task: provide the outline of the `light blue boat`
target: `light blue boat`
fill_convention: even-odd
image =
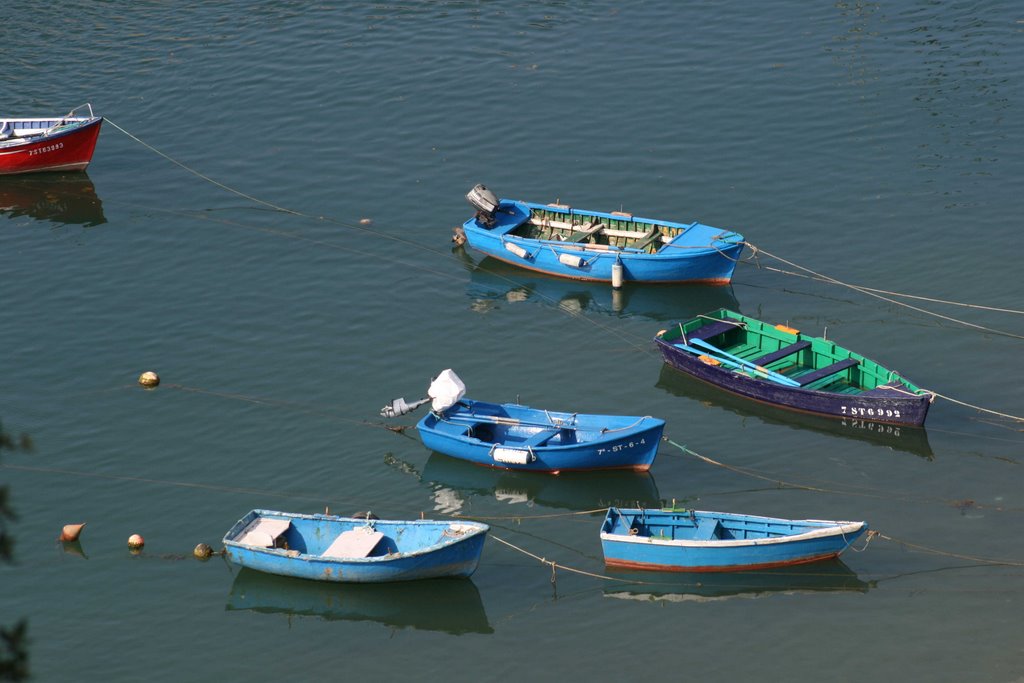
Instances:
[[[401,581],[446,577],[469,577],[477,568],[489,527],[485,524],[466,521],[451,522],[426,520],[400,521],[342,517],[324,514],[303,514],[254,509],[237,522],[223,539],[227,556],[234,564],[267,573],[321,581],[362,583]]]
[[[619,568],[685,572],[707,572],[749,570],[802,564],[837,557],[869,529],[866,522],[815,520],[795,520],[705,511],[628,509],[611,507],[608,511],[599,532],[606,565]]]
[[[454,239],[492,257],[523,268],[568,278],[610,282],[616,287],[625,282],[671,283],[686,282],[729,284],[744,245],[744,236],[732,231],[716,228],[697,222],[687,224],[638,217],[622,212],[601,212],[582,210],[559,204],[544,204],[498,198],[483,185],[477,185],[466,196],[478,212],[457,229]]]

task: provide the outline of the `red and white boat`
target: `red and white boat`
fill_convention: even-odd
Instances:
[[[72,110],[66,116],[54,118],[0,118],[0,175],[50,171],[84,171],[91,160],[100,130],[103,118],[94,115],[90,104],[85,104]],[[82,109],[88,109],[88,116],[76,115]]]

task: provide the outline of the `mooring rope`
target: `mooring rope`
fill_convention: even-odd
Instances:
[[[646,582],[630,580],[626,581],[620,578],[605,575],[578,569],[549,560],[544,557],[537,555],[515,545],[491,533],[490,537],[514,550],[534,559],[551,568],[551,583],[556,583],[556,569],[562,569],[569,572],[598,579],[611,581],[641,584]]]
[[[711,465],[745,476],[772,483],[778,486],[782,487],[819,493],[828,493],[851,496],[888,500],[901,500],[909,502],[935,503],[953,507],[961,507],[966,506],[977,509],[989,509],[1002,512],[1024,512],[1024,508],[1014,508],[982,505],[972,501],[953,500],[915,496],[867,489],[863,490],[830,488],[792,482],[745,468],[739,467],[721,462],[696,452],[666,437],[666,441],[684,453]]]
[[[811,274],[817,279],[832,284],[848,288],[879,299],[895,305],[904,307],[931,316],[961,325],[994,334],[1020,339],[1024,339],[1024,335],[1017,334],[972,323],[956,318],[938,313],[884,296],[873,290],[844,282],[817,272],[771,253],[761,248],[757,248],[758,253],[762,253],[783,263]],[[771,269],[777,272],[784,272],[777,269]]]
[[[446,258],[455,258],[452,254],[415,241],[372,229],[366,226],[349,223],[326,216],[307,213],[279,205],[248,194],[218,181],[192,168],[142,140],[108,118],[106,122],[136,142],[191,174],[225,191],[278,212],[326,223],[387,239]],[[534,291],[535,296],[562,313],[574,318],[585,321],[607,333],[618,337],[637,350],[649,353],[655,353],[647,343],[643,344],[615,329],[562,306],[555,299]],[[488,271],[492,276],[514,286],[523,286],[522,283],[496,272]],[[287,233],[265,229],[265,233],[282,234],[295,238],[300,237]],[[409,267],[433,272],[417,264],[404,264]]]
[[[888,536],[879,532],[873,532],[880,538],[906,546],[926,553],[977,562],[985,564],[1024,567],[1024,562],[994,559],[944,551],[926,546],[912,543]]]

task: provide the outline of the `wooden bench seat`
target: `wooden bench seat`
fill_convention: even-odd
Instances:
[[[633,245],[633,248],[643,251],[653,244],[657,242],[660,249],[660,244],[661,232],[655,227],[651,232],[647,233],[640,241]]]
[[[559,429],[553,428],[548,429],[542,429],[526,439],[520,444],[517,445],[524,448],[529,447],[533,448],[545,446],[549,440],[559,433]]]
[[[719,540],[721,537],[721,525],[719,520],[704,518],[699,521],[693,540],[699,540],[703,541],[710,540]]]
[[[810,342],[803,340],[794,343],[759,357],[750,361],[758,365],[765,366],[771,363],[798,352],[811,346]]]
[[[801,387],[805,387],[810,384],[818,380],[838,373],[851,367],[858,365],[859,361],[852,359],[846,359],[803,375],[795,379]]]

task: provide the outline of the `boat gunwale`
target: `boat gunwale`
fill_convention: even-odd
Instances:
[[[10,154],[19,151],[21,147],[55,140],[65,136],[82,132],[93,126],[103,122],[105,117],[99,116],[88,117],[82,122],[75,121],[76,125],[56,130],[50,133],[44,132],[27,136],[13,136],[5,140],[0,141],[0,154]],[[1,119],[6,122],[23,121],[27,119]],[[61,120],[57,119],[40,119],[41,121]]]
[[[667,547],[718,548],[733,548],[796,543],[808,540],[842,537],[860,533],[867,527],[867,522],[837,521],[834,525],[796,534],[765,538],[743,539],[723,539],[703,540],[673,539],[600,531],[600,539],[604,541],[651,545]],[[828,520],[791,520],[797,524],[805,522]]]

